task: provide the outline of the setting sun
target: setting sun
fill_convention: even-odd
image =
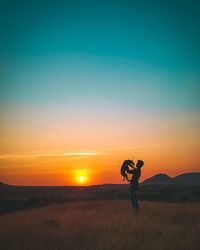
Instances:
[[[85,177],[81,175],[79,178],[80,182],[84,182],[85,178]]]
[[[74,173],[76,185],[78,184],[79,185],[83,185],[81,184],[87,185],[89,181],[88,175],[89,177],[88,169],[84,168],[85,169],[76,169]]]

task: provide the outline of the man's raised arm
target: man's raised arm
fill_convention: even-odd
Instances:
[[[126,171],[128,172],[126,173],[133,174],[134,174],[134,170],[135,169],[131,170],[129,168],[128,166]],[[134,168],[134,165],[133,166]]]

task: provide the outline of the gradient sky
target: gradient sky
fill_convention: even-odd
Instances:
[[[70,1],[66,0],[14,1],[0,2],[0,105],[0,127],[0,180],[11,184],[26,185],[78,185],[77,179],[80,174],[88,178],[86,185],[104,183],[122,183],[119,169],[123,160],[128,158],[143,159],[145,163],[142,176],[142,180],[156,173],[166,173],[172,176],[185,172],[200,171],[200,28],[200,4],[196,1],[151,1],[104,1]]]

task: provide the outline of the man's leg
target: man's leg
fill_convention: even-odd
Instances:
[[[135,189],[134,193],[134,197],[135,209],[138,213],[139,211],[139,206],[137,194],[137,192]]]
[[[134,187],[131,186],[131,200],[132,206],[138,213],[139,209],[139,206],[137,196],[136,189],[135,191]]]
[[[132,186],[130,186],[130,197],[132,205],[133,209],[134,207],[134,191]]]

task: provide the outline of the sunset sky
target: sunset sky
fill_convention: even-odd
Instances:
[[[0,2],[0,123],[0,181],[17,185],[87,185],[107,183],[123,183],[119,172],[123,159],[142,159],[145,163],[140,181],[157,173],[166,173],[172,176],[186,172],[200,171],[200,28],[200,4],[196,1],[175,0],[161,1],[146,0],[142,1],[113,0],[89,1],[65,0],[16,1],[12,0]],[[84,176],[84,180],[80,181],[80,176]]]

